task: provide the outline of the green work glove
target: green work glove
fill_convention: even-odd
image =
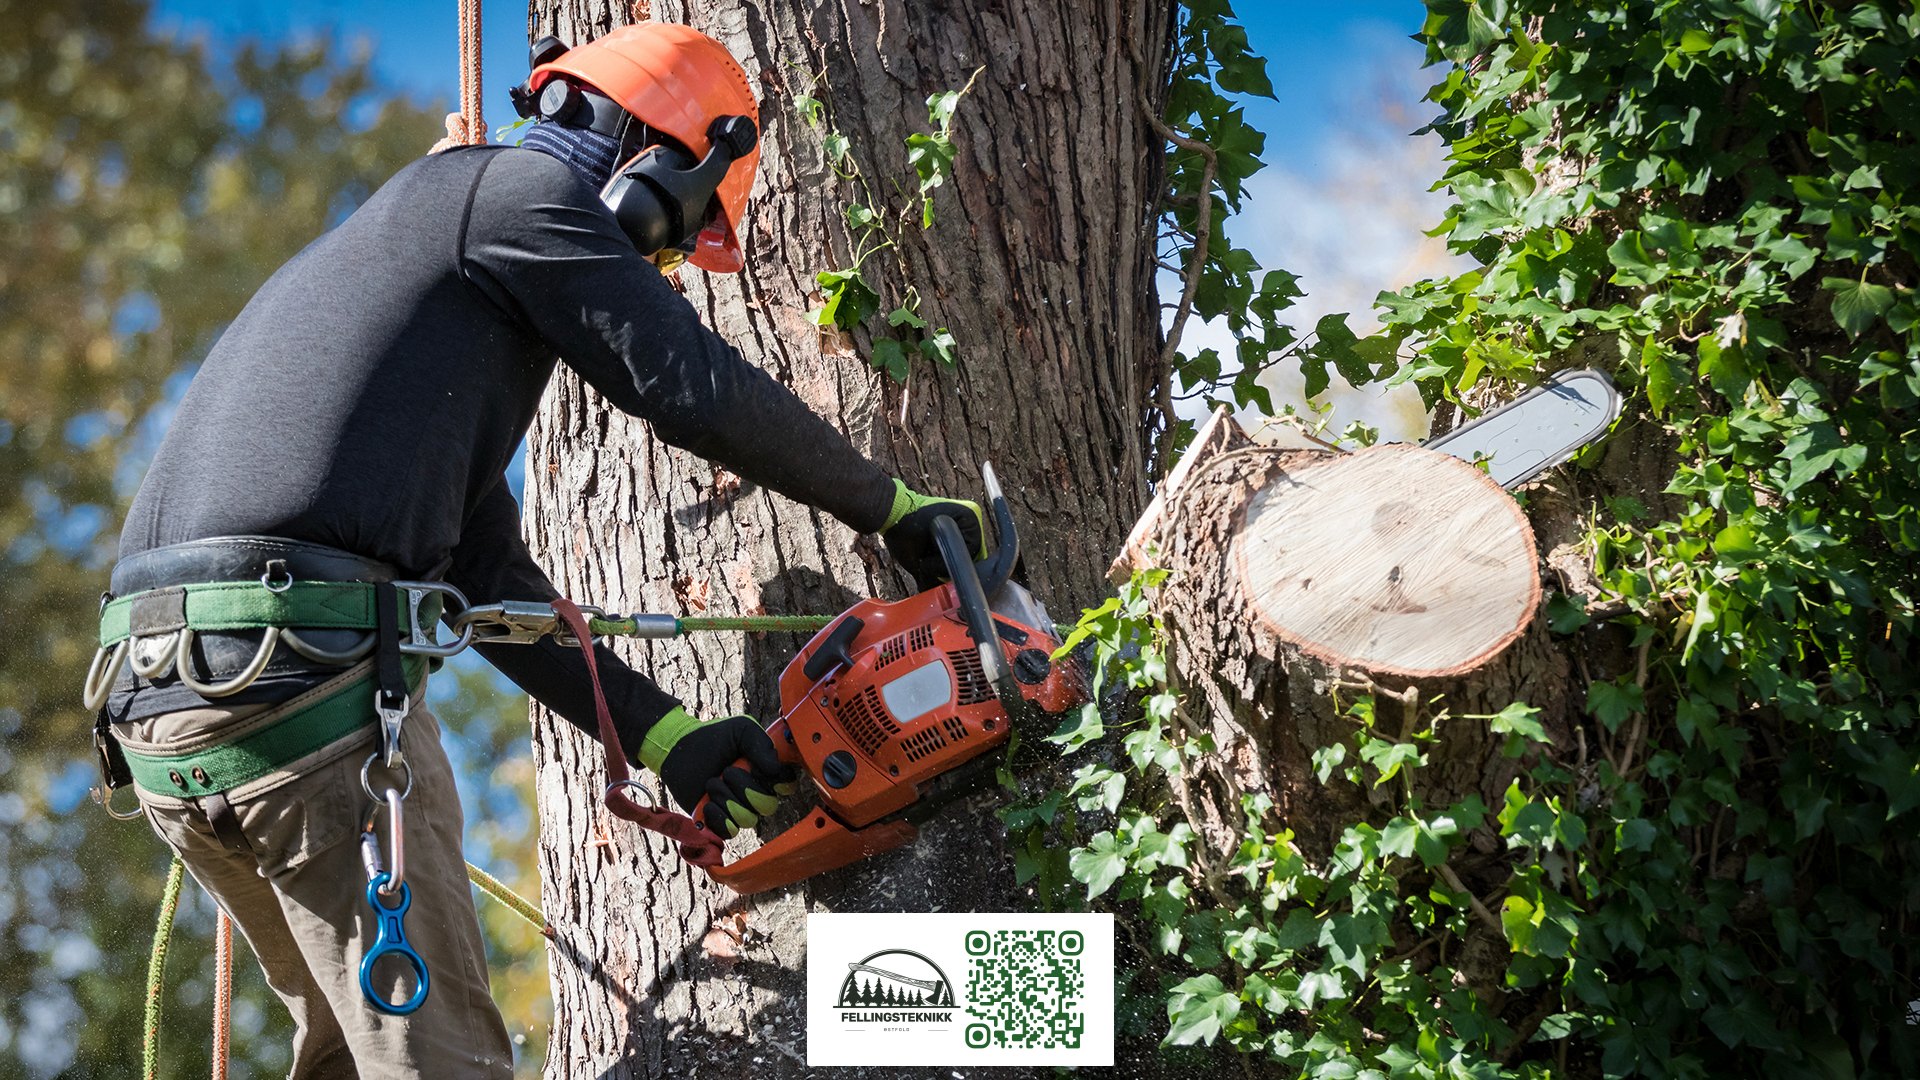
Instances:
[[[708,828],[720,836],[731,837],[773,811],[778,797],[795,791],[795,769],[781,761],[770,738],[754,719],[743,715],[704,721],[677,707],[649,728],[638,754],[639,763],[659,775],[671,795],[683,810],[691,813],[704,795],[710,797],[704,818]],[[735,764],[744,758],[749,768]]]
[[[894,559],[914,578],[917,587],[924,590],[949,578],[934,538],[934,521],[942,516],[955,519],[968,546],[978,560],[986,557],[984,519],[980,505],[970,500],[943,499],[916,493],[895,479],[896,493],[891,511],[880,533]]]

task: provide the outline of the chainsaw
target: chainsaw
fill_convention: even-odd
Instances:
[[[817,803],[805,817],[741,858],[706,867],[712,878],[744,895],[776,888],[900,847],[916,838],[918,825],[947,803],[980,787],[998,762],[990,753],[1005,746],[1017,726],[1040,714],[1059,714],[1086,701],[1086,680],[1073,660],[1055,660],[1055,627],[1042,606],[1014,577],[1020,549],[1009,506],[989,464],[981,468],[997,541],[991,554],[975,562],[955,521],[937,518],[934,538],[951,581],[901,601],[865,600],[848,609],[813,637],[788,664],[780,679],[781,715],[767,730],[782,760],[801,769],[817,791]],[[690,815],[704,830],[706,799]]]

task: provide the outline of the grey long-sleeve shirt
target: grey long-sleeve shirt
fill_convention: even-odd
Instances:
[[[123,557],[155,547],[220,535],[263,534],[324,544],[391,564],[412,577],[450,566],[443,576],[477,603],[558,595],[521,540],[518,512],[502,473],[529,424],[558,356],[617,408],[649,421],[658,437],[798,501],[823,509],[859,532],[878,530],[892,505],[892,481],[786,389],[701,324],[694,309],[637,252],[592,190],[553,157],[529,150],[473,146],[432,155],[403,169],[343,223],[315,241],[271,277],[217,342],[189,388],[131,508],[119,547]],[[528,692],[586,731],[596,730],[582,656],[551,643],[485,647],[482,655]],[[628,750],[676,700],[602,648],[597,665]],[[164,680],[115,697],[117,720],[198,704],[196,695]],[[299,674],[262,679],[255,700],[291,697],[315,678]]]

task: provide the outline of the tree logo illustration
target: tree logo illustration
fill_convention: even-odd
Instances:
[[[859,961],[848,965],[848,973],[843,981],[836,1007],[845,1010],[951,1010],[955,1007],[950,983],[942,969],[926,956],[910,950],[889,949],[873,953]]]

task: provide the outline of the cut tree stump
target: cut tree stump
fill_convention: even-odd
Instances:
[[[1496,799],[1516,766],[1500,756],[1502,742],[1471,716],[1535,694],[1529,677],[1550,669],[1544,629],[1535,615],[1542,595],[1533,532],[1514,497],[1469,463],[1410,445],[1387,445],[1352,451],[1282,449],[1254,444],[1223,409],[1205,426],[1136,526],[1110,572],[1117,581],[1144,567],[1169,571],[1150,601],[1162,624],[1179,738],[1204,737],[1214,751],[1190,759],[1174,780],[1177,800],[1215,858],[1228,858],[1241,841],[1249,797],[1263,796],[1309,859],[1328,858],[1347,823],[1365,819],[1370,794],[1361,785],[1323,782],[1315,754],[1351,741],[1357,721],[1346,713],[1347,689],[1379,694],[1372,721],[1403,738],[1439,709],[1459,718],[1445,727],[1446,750],[1420,778],[1432,805],[1445,805],[1490,783],[1482,798]]]
[[[1248,623],[1235,631],[1268,658],[1290,649],[1336,670],[1415,679],[1460,677],[1487,664],[1520,636],[1534,617],[1542,593],[1531,527],[1513,497],[1475,467],[1450,456],[1401,443],[1348,451],[1282,449],[1255,445],[1223,409],[1206,426],[1131,534],[1113,569],[1117,581],[1143,566],[1172,570],[1166,591],[1192,594],[1183,606]]]

